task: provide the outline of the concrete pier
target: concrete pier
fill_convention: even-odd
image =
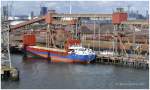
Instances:
[[[99,55],[99,53],[96,58],[94,63],[95,63],[110,64],[115,65],[127,67],[130,67],[142,69],[149,69],[149,60],[146,60],[142,58],[130,57],[125,57],[121,56],[123,57],[115,56],[103,55]]]
[[[1,73],[1,79],[3,80],[7,80],[18,81],[19,79],[19,72],[16,68],[7,66],[2,66]]]

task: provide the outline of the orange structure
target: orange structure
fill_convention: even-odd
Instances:
[[[115,24],[120,24],[122,23],[120,22],[127,21],[128,16],[127,13],[123,12],[114,12],[112,15],[112,23]]]
[[[27,34],[29,35],[24,35],[23,38],[23,44],[26,45],[31,46],[35,45],[36,41],[36,38],[34,34]]]

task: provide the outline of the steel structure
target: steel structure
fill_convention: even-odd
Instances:
[[[68,17],[79,18],[83,17],[96,18],[112,18],[112,14],[56,14],[58,13],[54,14],[53,13],[52,17]]]
[[[1,38],[2,43],[1,41],[1,48],[2,46],[1,51],[2,55],[1,53],[2,57],[1,56],[2,61],[1,59],[2,63],[0,64],[8,66],[11,68],[12,67],[11,62],[10,54],[9,45],[9,37],[10,27],[8,22],[3,22],[2,25]]]

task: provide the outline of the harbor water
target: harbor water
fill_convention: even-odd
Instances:
[[[12,61],[12,65],[18,68],[20,72],[20,81],[2,81],[1,84],[1,88],[4,89],[29,89],[27,88],[34,89],[75,89],[73,88],[80,89],[110,89],[108,88],[115,89],[119,88],[122,89],[129,89],[127,88],[136,89],[148,89],[149,87],[149,75],[148,70],[139,69],[124,67],[112,65],[96,64],[78,64],[58,63],[51,63],[46,60],[42,59],[31,59],[23,60],[22,56],[13,54],[11,57]]]

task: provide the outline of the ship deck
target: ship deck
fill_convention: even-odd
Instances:
[[[46,50],[57,51],[62,52],[66,52],[66,50],[65,49],[55,48],[50,48],[38,46],[30,46],[28,47],[34,48]]]

